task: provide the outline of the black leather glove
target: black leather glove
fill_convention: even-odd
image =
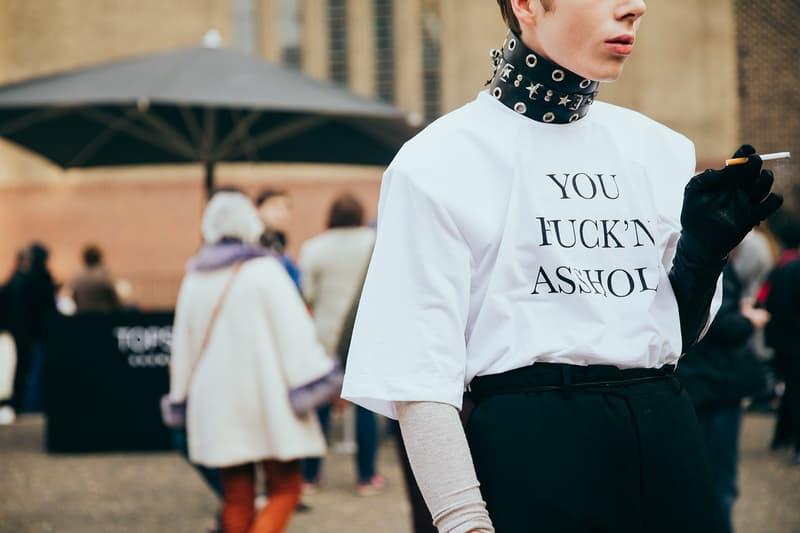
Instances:
[[[682,337],[682,348],[684,353],[696,343],[707,321],[717,281],[727,260],[727,256],[752,229],[781,206],[783,198],[770,192],[774,179],[772,172],[761,169],[762,162],[752,146],[745,145],[735,152],[734,157],[748,157],[747,164],[728,166],[721,170],[707,170],[691,179],[685,189],[681,218],[682,229],[669,277],[679,308]]]
[[[681,239],[685,247],[689,247],[697,260],[706,260],[714,265],[725,258],[753,228],[777,210],[782,204],[782,197],[770,192],[774,179],[771,171],[761,169],[762,162],[751,145],[744,145],[735,152],[734,157],[748,157],[748,163],[726,167],[720,170],[708,169],[691,179],[685,188],[681,219],[682,230]]]

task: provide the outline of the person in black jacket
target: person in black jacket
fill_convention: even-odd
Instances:
[[[678,365],[677,373],[692,398],[705,440],[715,490],[725,516],[727,532],[733,532],[732,510],[737,494],[737,470],[739,437],[742,412],[741,403],[744,397],[754,394],[765,386],[762,369],[750,341],[754,333],[765,326],[770,318],[769,312],[754,307],[750,299],[742,299],[742,284],[730,263],[723,272],[723,303],[705,338],[688,351]]]
[[[21,254],[19,267],[7,284],[9,303],[12,310],[9,328],[16,342],[17,354],[17,366],[15,370],[13,404],[17,412],[37,412],[43,410],[43,371],[45,359],[45,328],[50,316],[56,309],[55,301],[56,287],[47,265],[48,251],[41,243],[33,243]]]
[[[767,330],[767,343],[775,350],[774,365],[776,371],[786,384],[773,443],[773,449],[779,448],[785,441],[794,445],[794,463],[800,465],[800,354],[798,354],[798,326],[800,326],[800,258],[795,258],[773,271],[770,277],[771,286],[766,303],[767,309],[772,313],[773,319]]]

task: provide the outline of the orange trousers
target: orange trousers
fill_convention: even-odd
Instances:
[[[301,496],[302,488],[302,475],[299,461],[283,462],[267,459],[263,463],[266,483],[267,504],[256,517],[254,502],[255,498],[255,463],[245,464],[219,469],[223,488],[223,508],[222,513],[224,533],[279,533],[284,531]]]

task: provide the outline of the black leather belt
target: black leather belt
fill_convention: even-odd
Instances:
[[[607,365],[595,365],[583,366],[555,363],[534,363],[533,365],[494,375],[479,376],[473,379],[468,388],[469,395],[473,401],[478,402],[492,396],[502,395],[560,391],[568,398],[573,392],[586,392],[601,393],[636,385],[673,379],[680,391],[680,384],[674,376],[675,365],[666,365],[661,368],[641,368],[621,369]]]

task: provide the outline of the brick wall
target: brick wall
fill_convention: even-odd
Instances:
[[[90,179],[84,174],[77,178],[68,176],[52,182],[23,186],[5,186],[0,189],[0,270],[4,277],[12,268],[15,251],[34,240],[43,241],[51,251],[50,268],[58,281],[67,281],[81,268],[80,251],[87,243],[97,243],[104,249],[107,263],[115,276],[129,280],[132,284],[134,301],[146,307],[172,307],[185,262],[200,244],[200,220],[204,203],[204,195],[199,176],[190,170],[184,177],[172,176],[164,181],[131,178],[122,170],[116,181],[112,174],[106,178]],[[375,217],[379,183],[380,169],[353,169],[351,179],[346,169],[334,172],[334,178],[314,179],[319,170],[304,166],[284,178],[280,169],[255,170],[251,167],[240,172],[221,172],[220,184],[237,185],[250,194],[267,185],[286,188],[294,199],[293,224],[289,234],[290,252],[296,255],[302,242],[324,229],[329,204],[335,195],[346,190],[355,192],[365,204],[368,217]],[[271,176],[260,180],[255,174]]]
[[[797,0],[736,0],[739,71],[740,116],[742,141],[752,144],[761,152],[792,151],[794,156],[792,160],[773,164],[777,176],[776,187],[787,195],[787,207],[796,212],[800,207],[800,187],[798,177],[800,170],[800,86],[800,70],[797,65],[800,54],[800,5]]]

